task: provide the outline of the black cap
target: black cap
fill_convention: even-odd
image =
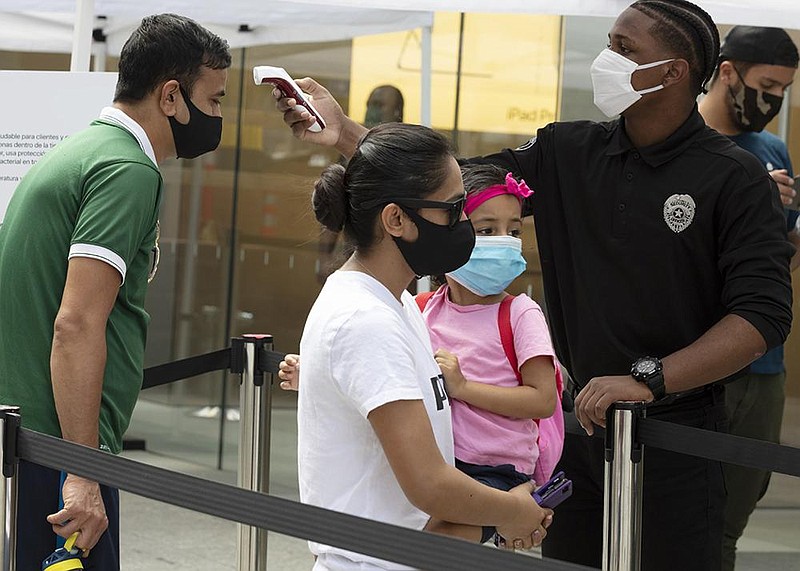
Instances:
[[[797,47],[786,31],[780,28],[744,26],[735,26],[727,34],[721,46],[720,53],[720,60],[733,60],[761,64],[776,65],[797,68],[799,59]]]

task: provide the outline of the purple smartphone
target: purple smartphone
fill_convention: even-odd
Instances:
[[[535,500],[541,507],[553,509],[572,494],[572,481],[567,478],[562,470],[554,475],[548,482],[533,492],[532,495]]]

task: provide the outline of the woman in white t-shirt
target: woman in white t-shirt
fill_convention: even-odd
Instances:
[[[298,459],[301,502],[415,529],[424,529],[430,518],[474,526],[495,526],[511,547],[524,548],[541,543],[553,512],[540,508],[531,497],[531,482],[505,492],[482,485],[455,469],[450,405],[419,308],[405,289],[416,275],[444,274],[465,264],[475,243],[472,226],[463,214],[464,190],[459,169],[445,138],[423,126],[387,123],[366,133],[347,167],[330,165],[316,184],[312,202],[317,219],[330,230],[343,231],[356,250],[344,265],[328,278],[307,319],[300,346],[303,357],[298,404]],[[407,567],[312,542],[316,570],[362,569],[402,569]]]

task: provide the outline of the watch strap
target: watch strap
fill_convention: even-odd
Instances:
[[[663,367],[660,359],[653,357],[644,357],[633,363],[631,370],[631,374],[635,380],[644,384],[650,389],[654,397],[654,401],[658,401],[662,399],[666,396],[666,391],[663,372]],[[653,371],[646,373],[637,370],[637,364],[643,361],[653,363],[656,365]]]
[[[663,371],[659,371],[647,378],[644,382],[653,394],[655,402],[662,399],[666,396],[666,392]]]

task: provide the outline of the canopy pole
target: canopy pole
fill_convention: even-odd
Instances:
[[[76,0],[76,5],[75,22],[73,32],[73,41],[70,67],[70,71],[89,71],[93,28],[94,8],[94,0]]]
[[[431,112],[432,72],[432,26],[426,26],[421,29],[421,59],[420,92],[421,96],[420,121],[422,125],[430,127],[432,125]],[[417,293],[430,291],[431,287],[430,279],[427,275],[417,279],[416,286]]]
[[[432,27],[428,26],[422,28],[421,47],[421,124],[430,127],[432,123],[431,114],[432,69]]]

